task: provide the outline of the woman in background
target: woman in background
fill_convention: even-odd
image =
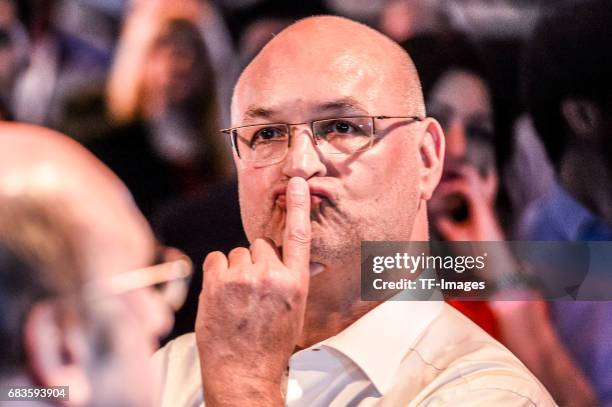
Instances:
[[[438,187],[428,204],[433,239],[452,241],[505,240],[495,209],[499,178],[496,162],[494,118],[492,97],[486,78],[486,71],[475,48],[462,34],[453,33],[419,35],[403,44],[413,59],[421,78],[428,115],[436,118],[444,129],[446,148],[443,176]],[[487,303],[480,301],[448,301],[499,340],[497,321]]]
[[[414,38],[403,44],[413,59],[422,80],[428,115],[436,118],[444,129],[446,144],[446,154],[442,179],[428,206],[432,229],[432,238],[447,241],[506,241],[505,226],[513,224],[508,213],[503,211],[496,205],[501,190],[499,182],[501,172],[499,162],[508,158],[510,141],[501,139],[494,111],[494,101],[486,69],[475,46],[463,34],[447,33],[436,35],[425,35]],[[525,273],[521,273],[517,261],[508,257],[508,268],[503,270],[496,264],[498,274],[494,279],[489,268],[484,278],[496,291],[490,302],[453,300],[447,301],[502,342],[538,377],[560,405],[585,406],[594,405],[595,395],[584,374],[572,359],[556,332],[549,315],[546,302],[539,300],[540,296]],[[519,295],[509,298],[530,298],[530,301],[521,300],[503,301],[507,293],[523,292],[524,296]]]
[[[200,11],[196,3],[183,2],[175,5],[157,2],[140,2],[128,17],[120,40],[108,83],[108,108],[114,127],[108,136],[90,143],[88,147],[121,177],[131,191],[139,207],[149,219],[157,206],[169,200],[188,193],[200,190],[209,184],[230,175],[228,142],[218,134],[219,125],[218,110],[213,71],[197,22]]]

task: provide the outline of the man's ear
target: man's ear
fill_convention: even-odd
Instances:
[[[69,386],[69,405],[84,405],[90,401],[91,391],[91,385],[88,379],[86,363],[90,357],[82,322],[75,309],[71,308],[56,301],[44,301],[35,304],[27,315],[24,327],[24,346],[29,372],[31,373],[34,384],[44,386]]]
[[[442,175],[445,151],[445,142],[442,128],[438,122],[432,118],[425,118],[422,124],[426,127],[419,145],[419,150],[421,159],[420,172],[420,191],[422,200],[429,200],[434,190],[438,184]]]
[[[596,132],[601,120],[601,112],[595,103],[587,99],[567,98],[561,102],[561,110],[565,121],[574,134],[586,139],[591,139]]]

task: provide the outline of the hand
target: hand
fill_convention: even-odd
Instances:
[[[430,210],[434,227],[443,239],[450,241],[500,241],[505,239],[495,215],[494,204],[497,180],[494,174],[490,173],[483,178],[472,166],[465,165],[459,170],[460,178],[445,181],[437,188],[431,201]],[[455,199],[460,200],[462,205],[466,206],[466,218],[461,220],[454,219],[447,203]]]
[[[196,333],[206,405],[282,405],[281,381],[289,359],[301,334],[309,283],[309,266],[311,233],[310,216],[310,198],[308,185],[304,179],[295,177],[289,181],[286,196],[287,202],[286,223],[283,237],[282,258],[272,240],[256,239],[249,248],[234,248],[227,257],[219,252],[210,253],[205,259],[203,285],[200,296],[196,324]]]
[[[538,378],[561,406],[592,406],[599,405],[596,394],[584,373],[572,359],[571,355],[559,337],[551,320],[547,303],[541,299],[528,301],[493,301],[489,303],[498,323],[503,342]]]

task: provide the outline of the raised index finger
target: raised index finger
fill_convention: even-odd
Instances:
[[[309,266],[311,238],[310,207],[310,195],[308,183],[302,178],[298,177],[294,177],[289,180],[286,193],[286,217],[285,228],[283,238],[283,263],[289,268],[298,271],[308,270]]]

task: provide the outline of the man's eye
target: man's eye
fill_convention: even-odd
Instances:
[[[268,128],[264,128],[257,131],[253,136],[251,143],[253,145],[264,142],[282,140],[286,137],[283,130],[277,128],[269,127]]]
[[[354,128],[350,123],[344,122],[336,122],[334,125],[334,130],[340,133],[348,133],[354,130]]]
[[[342,120],[335,121],[329,122],[325,128],[324,133],[327,135],[360,135],[364,133],[362,129],[358,126],[348,121]]]
[[[491,127],[487,127],[486,125],[474,123],[468,123],[466,126],[466,131],[469,137],[476,141],[485,142],[493,142],[494,138],[494,133]]]

